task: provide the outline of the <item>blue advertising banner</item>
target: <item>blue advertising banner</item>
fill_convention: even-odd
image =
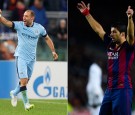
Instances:
[[[0,61],[0,98],[10,98],[10,94],[9,94],[11,90],[13,90],[16,86],[18,82],[17,83],[18,79],[16,71],[16,68],[15,61]]]

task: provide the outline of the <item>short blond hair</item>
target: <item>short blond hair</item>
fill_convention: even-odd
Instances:
[[[35,17],[35,12],[32,10],[26,10],[26,12],[30,12],[32,17]]]

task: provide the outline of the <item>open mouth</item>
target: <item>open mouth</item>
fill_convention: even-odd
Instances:
[[[114,37],[113,39],[112,37],[112,41],[115,41]]]

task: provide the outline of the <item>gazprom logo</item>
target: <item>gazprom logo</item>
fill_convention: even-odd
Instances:
[[[63,98],[67,97],[66,93],[65,88],[64,86],[58,86],[60,87],[56,86],[50,86],[51,78],[52,80],[51,70],[49,66],[48,65],[45,69],[45,71],[43,75],[37,77],[37,79],[35,79],[33,86],[33,88],[36,94],[37,95],[41,97],[48,97],[50,96],[55,98],[59,97]]]
[[[51,72],[49,67],[47,67],[45,71],[44,78],[47,85],[50,83],[51,77]]]

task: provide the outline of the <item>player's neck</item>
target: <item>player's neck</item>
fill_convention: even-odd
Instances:
[[[127,39],[125,39],[121,40],[121,41],[116,43],[116,48],[122,45],[126,40]]]
[[[34,23],[35,22],[30,23],[32,24],[26,25],[28,27],[32,27]]]

